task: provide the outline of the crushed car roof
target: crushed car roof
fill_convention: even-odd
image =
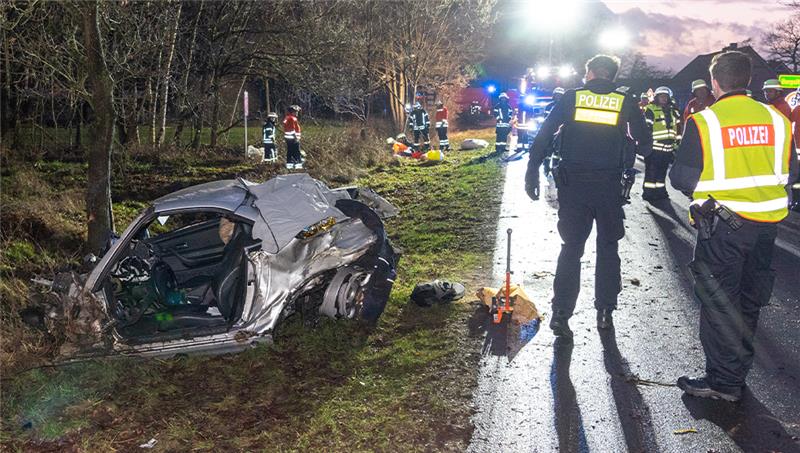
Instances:
[[[333,216],[338,222],[348,218],[334,206],[337,200],[351,198],[345,190],[333,191],[320,181],[314,179],[307,174],[290,174],[275,177],[263,183],[254,183],[244,180],[224,180],[206,183],[186,188],[159,198],[152,203],[156,213],[183,209],[202,208],[215,208],[236,212],[247,199],[248,194],[252,195],[252,207],[258,210],[260,216],[253,217],[253,238],[262,240],[262,249],[275,254],[292,241],[299,232],[308,227]]]
[[[247,194],[247,188],[238,180],[219,180],[185,188],[161,197],[152,202],[156,212],[161,212],[184,209],[199,208],[217,208],[234,211],[242,204]]]

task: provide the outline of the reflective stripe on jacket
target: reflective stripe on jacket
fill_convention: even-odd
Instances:
[[[708,109],[699,112],[693,116],[697,126],[703,151],[703,169],[693,195],[695,203],[704,203],[710,194],[720,203],[747,219],[760,222],[777,222],[788,216],[788,198],[785,187],[788,183],[791,146],[791,123],[773,107],[762,104],[744,95],[736,95],[722,99]]]
[[[619,118],[625,96],[616,92],[602,94],[593,92],[589,90],[578,90],[575,94],[575,107],[574,120],[577,122],[592,123],[602,125],[616,127],[619,122]]]
[[[676,108],[670,108],[669,111],[671,121],[668,128],[666,112],[659,106],[655,104],[649,104],[646,109],[645,114],[645,122],[652,128],[653,148],[654,151],[672,152],[677,146],[677,141],[681,140],[680,125],[680,114]]]
[[[448,128],[448,111],[446,107],[444,107],[436,110],[435,117],[435,128]]]
[[[416,131],[428,130],[430,127],[430,122],[428,113],[422,109],[412,110],[409,117],[409,121],[408,127],[413,130]]]
[[[265,123],[262,129],[262,144],[274,144],[275,138],[275,124],[271,123]]]
[[[284,136],[285,140],[299,140],[301,136],[301,129],[298,121],[296,117],[290,113],[286,115],[285,119],[283,120]]]
[[[513,109],[508,105],[497,104],[493,109],[494,115],[496,119],[496,127],[510,127],[513,116]]]

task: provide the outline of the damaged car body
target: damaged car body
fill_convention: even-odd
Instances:
[[[76,357],[103,353],[146,356],[234,352],[271,339],[277,325],[295,312],[376,322],[386,305],[395,276],[398,256],[385,234],[382,220],[397,214],[398,209],[369,189],[357,188],[333,189],[303,173],[278,176],[260,185],[240,179],[212,182],[190,187],[157,199],[133,221],[86,276],[71,273],[58,275],[40,300],[42,320],[47,329],[62,340],[61,356]]]

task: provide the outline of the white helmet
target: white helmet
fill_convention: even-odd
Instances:
[[[565,89],[561,87],[557,87],[553,90],[553,94],[559,94],[563,95],[565,93]]]
[[[396,136],[396,140],[401,140],[406,138],[405,134],[401,133]]]
[[[505,92],[501,92],[499,96],[497,97],[500,99],[509,99],[508,95]]]
[[[655,90],[654,95],[657,96],[661,94],[666,94],[671,98],[673,97],[673,93],[671,89],[668,87],[664,86],[660,86]]]

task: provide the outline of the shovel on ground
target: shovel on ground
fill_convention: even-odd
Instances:
[[[508,229],[506,268],[505,281],[503,287],[497,289],[485,287],[478,290],[477,296],[489,309],[493,324],[508,322],[519,328],[519,341],[526,342],[533,338],[537,332],[542,318],[530,297],[526,294],[521,285],[511,284],[511,275],[512,275],[510,258],[511,250],[511,239],[512,229]]]

